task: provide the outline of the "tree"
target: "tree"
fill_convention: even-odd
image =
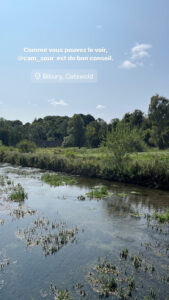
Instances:
[[[144,121],[144,115],[142,111],[137,109],[132,113],[131,121],[132,125],[133,126],[138,128],[142,128],[141,127]]]
[[[127,154],[134,152],[140,152],[145,150],[146,148],[145,144],[142,137],[140,133],[137,128],[132,128],[127,124],[121,121],[116,128],[117,129],[112,129],[112,133],[108,132],[107,136],[106,145],[109,150],[109,151],[113,152],[114,157],[114,161],[119,168],[121,168],[122,167],[124,162],[129,158]]]
[[[169,100],[164,97],[158,96],[160,95],[156,95],[151,98],[151,101],[149,107],[149,111],[148,115],[152,125],[152,138],[155,144],[161,149],[163,149],[169,147],[168,131],[169,129]]]
[[[125,123],[130,124],[130,126],[134,127],[141,128],[142,125],[144,121],[144,115],[142,111],[137,109],[132,113],[126,113],[123,118],[122,121]]]
[[[80,147],[79,148],[83,146],[85,142],[85,131],[84,122],[82,118],[79,114],[75,114],[69,121],[68,126],[68,134],[73,136],[74,142],[74,146]]]
[[[98,134],[96,121],[92,122],[86,127],[86,145],[89,147],[94,148],[98,146],[99,140]]]
[[[117,118],[115,118],[111,120],[111,129],[114,128],[112,129],[116,129],[117,126],[120,120]]]

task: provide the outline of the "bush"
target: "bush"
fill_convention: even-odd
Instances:
[[[62,147],[73,147],[75,142],[74,139],[73,135],[71,133],[71,135],[64,137],[63,144],[62,142]]]
[[[107,134],[106,144],[108,151],[108,155],[110,162],[108,162],[114,164],[119,171],[120,171],[125,167],[126,163],[129,163],[129,153],[137,152],[141,152],[146,150],[146,145],[142,138],[141,134],[137,129],[133,129],[128,125],[124,123],[119,123],[117,127]]]
[[[36,150],[36,146],[34,142],[27,140],[23,140],[16,145],[16,146],[19,150],[20,152],[25,153],[34,152]]]

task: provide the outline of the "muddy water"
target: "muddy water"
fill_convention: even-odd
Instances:
[[[145,188],[93,179],[89,179],[77,177],[77,184],[72,186],[51,187],[40,180],[42,174],[38,170],[27,168],[14,167],[7,165],[0,165],[0,176],[8,176],[4,185],[0,184],[0,299],[4,300],[57,299],[56,293],[51,290],[51,284],[55,285],[56,289],[69,289],[71,299],[99,299],[99,288],[93,282],[93,277],[98,275],[94,270],[99,261],[106,259],[118,267],[119,287],[123,281],[125,287],[125,276],[134,275],[136,287],[126,299],[142,299],[146,296],[151,297],[146,299],[166,299],[169,294],[169,271],[168,258],[169,254],[167,246],[169,245],[168,224],[162,228],[156,224],[148,224],[144,214],[152,215],[156,211],[162,211],[169,207],[169,193]],[[48,237],[53,231],[52,224],[60,224],[54,229],[58,233],[63,223],[64,229],[72,230],[77,228],[77,233],[52,254],[48,253],[48,249],[44,249],[41,236]],[[29,196],[22,205],[9,201],[10,184],[5,184],[8,180],[21,184]],[[90,199],[85,195],[94,187],[100,185],[106,185],[112,195],[102,200]],[[136,255],[142,258],[142,267],[136,269],[133,265],[132,255]],[[122,248],[127,248],[129,254],[127,260],[120,259],[120,252]],[[35,220],[43,220],[45,224],[37,228],[35,224]],[[119,292],[110,294],[110,299],[119,299]],[[20,216],[15,213],[18,209],[26,211],[24,215]],[[77,198],[82,194],[86,199],[82,201]]]

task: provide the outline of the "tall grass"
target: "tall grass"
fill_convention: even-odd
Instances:
[[[76,151],[75,157],[67,155],[61,152],[59,155],[52,151],[38,151],[34,153],[20,153],[15,150],[10,151],[8,148],[0,148],[0,161],[8,163],[15,165],[20,165],[24,167],[33,167],[48,170],[64,172],[72,174],[81,175],[89,177],[94,177],[111,180],[124,182],[136,184],[146,186],[169,190],[169,164],[164,160],[156,158],[148,160],[141,159],[135,158],[125,161],[119,168],[116,162],[115,164],[111,152],[107,157],[104,152],[102,156],[98,149],[98,156],[95,149],[95,156],[86,155],[86,151],[89,155],[90,153],[87,149],[82,156],[82,153],[79,157]]]

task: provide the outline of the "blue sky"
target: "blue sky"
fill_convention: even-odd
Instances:
[[[93,114],[96,118],[100,117],[108,121],[116,117],[121,117],[127,112],[131,112],[137,108],[147,112],[151,96],[157,93],[169,98],[169,20],[168,16],[169,6],[169,0],[63,0],[51,0],[47,1],[39,0],[19,1],[7,0],[0,3],[0,24],[1,44],[0,67],[0,117],[13,120],[18,118],[24,122],[31,121],[37,117],[43,117],[47,115],[72,115],[76,113]],[[39,64],[32,62],[18,62],[17,57],[23,54],[23,47],[34,48],[93,48],[106,47],[113,58],[113,62],[84,62],[60,63],[56,62]],[[37,69],[95,69],[98,73],[98,83],[64,84],[33,83],[30,77],[31,71]]]

